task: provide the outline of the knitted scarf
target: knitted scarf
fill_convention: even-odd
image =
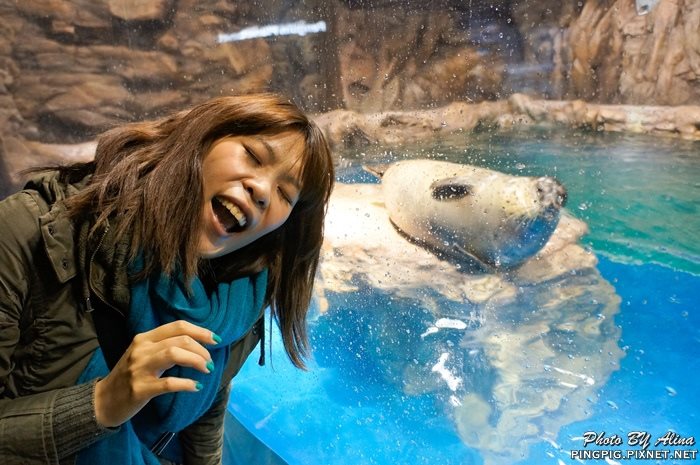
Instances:
[[[154,398],[133,418],[121,426],[118,432],[90,446],[79,453],[76,465],[90,465],[102,463],[112,463],[126,465],[159,465],[159,461],[151,449],[164,432],[177,433],[200,418],[210,407],[218,391],[223,371],[228,359],[230,346],[246,334],[261,314],[266,290],[267,269],[255,275],[241,278],[228,283],[221,283],[209,296],[199,278],[194,278],[189,291],[181,280],[160,276],[143,280],[132,285],[128,326],[132,336],[171,322],[182,319],[210,330],[222,338],[222,343],[208,347],[215,369],[211,374],[205,374],[192,368],[175,366],[162,375],[193,379],[203,385],[199,392],[181,392],[164,394]],[[107,375],[109,371],[102,352],[98,347],[77,383],[82,383]],[[170,461],[182,462],[181,451],[176,447],[165,454]]]

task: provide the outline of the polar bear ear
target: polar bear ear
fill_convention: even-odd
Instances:
[[[434,199],[442,201],[447,200],[457,200],[472,194],[473,190],[473,186],[467,182],[464,178],[456,177],[439,179],[431,184],[432,196]]]

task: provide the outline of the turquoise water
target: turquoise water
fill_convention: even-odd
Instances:
[[[427,359],[434,350],[416,337],[435,316],[417,303],[365,288],[355,294],[330,296],[332,308],[325,316],[312,309],[309,330],[315,356],[307,373],[295,370],[284,356],[278,333],[273,330],[273,354],[266,367],[258,367],[253,356],[236,379],[229,407],[237,423],[252,431],[257,440],[228,435],[227,463],[314,464],[443,464],[448,465],[495,464],[574,464],[570,451],[582,448],[582,435],[589,430],[624,436],[631,431],[645,431],[655,439],[670,430],[685,436],[700,437],[700,313],[700,253],[697,205],[700,195],[700,143],[607,134],[554,134],[548,131],[503,135],[483,134],[442,140],[436,144],[389,151],[383,148],[343,154],[338,177],[343,182],[373,182],[359,165],[404,159],[429,157],[485,166],[515,174],[556,176],[569,188],[569,211],[589,224],[590,232],[583,240],[600,258],[598,271],[614,288],[621,301],[608,342],[620,350],[621,360],[601,344],[601,360],[610,359],[610,373],[603,386],[587,394],[581,412],[566,418],[532,418],[555,426],[533,438],[515,431],[506,439],[504,449],[522,440],[519,454],[498,456],[465,444],[458,431],[458,422],[442,391],[408,394],[403,387],[405,373],[395,370],[402,359]],[[491,378],[499,376],[484,365],[463,365],[473,377],[472,389],[487,391]],[[442,342],[459,347],[459,338],[452,342],[446,335]],[[548,392],[548,386],[534,386],[533,392]],[[242,449],[257,459],[241,459]],[[620,463],[643,463],[635,460],[616,460]],[[677,459],[659,463],[690,463]],[[606,463],[603,459],[583,463]],[[587,447],[610,450],[616,447]],[[669,452],[683,447],[666,447]]]
[[[435,144],[388,151],[384,148],[344,154],[350,165],[340,176],[341,180],[361,179],[366,182],[374,182],[371,176],[360,172],[360,163],[379,163],[408,158],[430,158],[477,165],[513,174],[533,176],[547,175],[555,177],[567,186],[569,194],[568,209],[577,217],[586,221],[591,229],[585,240],[595,251],[621,261],[636,263],[657,263],[700,275],[700,143],[675,139],[610,133],[571,133],[538,131],[503,134],[486,133],[474,136],[455,136]]]

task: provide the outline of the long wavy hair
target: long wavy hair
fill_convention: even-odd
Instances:
[[[218,279],[230,279],[269,268],[266,302],[280,327],[286,352],[295,366],[302,368],[309,349],[306,328],[306,319],[322,241],[325,212],[334,181],[334,171],[330,149],[321,130],[292,103],[272,94],[249,95],[215,98],[192,108],[157,120],[128,124],[108,131],[99,138],[94,161],[63,168],[63,175],[72,178],[81,173],[93,173],[86,187],[66,201],[67,209],[73,218],[89,216],[96,218],[91,231],[98,231],[109,225],[118,240],[129,239],[131,259],[140,253],[144,259],[143,276],[155,271],[171,274],[179,269],[188,280],[206,268],[215,271]],[[302,159],[300,196],[289,217],[281,227],[237,251],[204,263],[198,253],[203,201],[202,161],[216,141],[227,136],[278,134],[287,131],[296,131],[306,142]]]

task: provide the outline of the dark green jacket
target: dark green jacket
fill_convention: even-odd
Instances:
[[[64,213],[61,200],[77,191],[80,185],[61,185],[54,174],[47,174],[28,183],[24,190],[0,201],[0,465],[73,464],[78,451],[113,432],[96,424],[94,413],[94,382],[79,385],[75,383],[98,344],[93,320],[87,311],[86,297],[99,300],[96,311],[116,311],[126,316],[129,306],[129,286],[126,277],[125,248],[113,242],[109,233],[98,234],[94,241],[80,240],[78,227],[74,227]],[[200,419],[180,434],[186,465],[220,464],[223,430],[223,421],[231,379],[257,344],[262,332],[262,318],[244,338],[233,346],[220,391],[211,409]]]

